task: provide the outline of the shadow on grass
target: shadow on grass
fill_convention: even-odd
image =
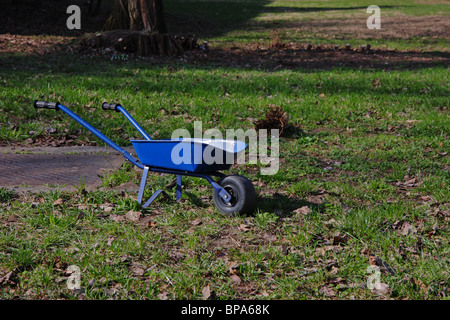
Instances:
[[[182,57],[149,57],[142,60],[152,65],[182,65],[186,68],[200,69],[215,68],[229,68],[251,70],[263,70],[267,72],[298,69],[314,71],[341,68],[351,68],[377,70],[394,70],[426,68],[447,65],[450,58],[450,52],[425,52],[374,50],[366,54],[341,49],[337,50],[334,46],[322,47],[318,50],[307,50],[305,44],[274,43],[272,47],[262,48],[257,44],[242,45],[238,48],[213,48],[208,52],[196,51],[188,52]],[[304,7],[271,6],[272,0],[252,1],[201,1],[165,0],[165,9],[170,33],[194,33],[201,37],[222,35],[234,30],[241,30],[244,25],[262,13],[344,11],[366,10],[366,6],[341,6],[325,3],[321,6],[306,7],[311,3],[305,3]],[[84,34],[100,31],[109,14],[111,1],[103,1],[101,15],[92,17],[87,14],[88,6],[87,1],[75,0],[63,0],[59,1],[40,0],[14,2],[10,5],[0,1],[0,19],[4,22],[0,26],[0,34],[7,33],[22,35],[57,35],[79,37]],[[31,50],[26,47],[33,46],[42,47],[38,41],[19,48],[20,54],[12,63],[16,67],[32,65],[26,72],[40,71],[39,62],[49,66],[52,72],[87,75],[98,68],[80,68],[76,63],[86,64],[82,57],[60,54],[57,50],[76,51],[75,43],[67,40],[62,43],[55,41],[54,50]],[[82,30],[68,30],[65,23],[69,16],[66,12],[67,7],[73,4],[79,5],[82,13]],[[111,69],[111,77],[115,76],[117,63],[103,64],[104,68]],[[8,54],[0,57],[0,69],[8,58]],[[0,44],[0,53],[3,47],[9,52],[16,53],[8,48],[9,44]],[[99,52],[86,52],[84,56],[99,55]],[[273,30],[273,26],[263,26],[262,29]],[[136,58],[131,55],[124,54],[129,60]],[[392,8],[398,6],[390,5],[382,8]],[[12,40],[6,37],[4,43]],[[110,55],[105,61],[114,58]]]
[[[325,212],[325,203],[315,203],[307,201],[303,199],[294,198],[276,193],[270,197],[266,195],[258,197],[257,202],[257,210],[264,212],[272,212],[277,213],[281,216],[288,216],[293,215],[295,210],[307,206],[312,212],[321,213]]]

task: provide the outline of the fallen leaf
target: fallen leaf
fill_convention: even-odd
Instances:
[[[261,295],[265,297],[269,297],[269,293],[268,295],[267,291],[263,290],[259,292],[261,293]]]
[[[379,258],[372,254],[369,254],[369,264],[372,266],[376,266],[380,267],[381,270],[385,272],[389,272],[391,275],[395,275],[395,270],[391,268],[388,264]]]
[[[63,203],[63,199],[60,198],[53,202],[53,205],[56,206],[61,205]]]
[[[195,226],[202,224],[202,220],[199,218],[197,219],[196,219],[192,221],[191,222],[192,225]]]
[[[139,276],[143,276],[145,274],[146,270],[143,266],[135,262],[131,262],[130,269],[130,271],[134,274]]]
[[[328,286],[323,286],[319,288],[319,293],[320,293],[327,297],[334,297],[335,295],[335,291],[331,288]]]
[[[299,214],[307,215],[308,214],[312,211],[311,210],[308,206],[304,206],[302,207],[295,210],[294,209],[294,213]]]
[[[236,274],[238,272],[239,266],[236,262],[229,262],[228,265],[228,272],[231,274]]]
[[[371,290],[372,293],[380,295],[385,295],[389,293],[390,289],[388,285],[384,283],[377,282],[375,283],[374,283],[373,287]]]
[[[109,236],[111,237],[108,237],[107,246],[111,246],[113,241],[117,238],[113,236]]]
[[[244,232],[248,232],[250,230],[250,226],[246,224],[240,224],[239,229]]]
[[[333,245],[346,244],[348,241],[348,235],[336,235],[338,236],[334,236],[333,241]]]
[[[381,86],[381,80],[378,78],[372,81],[372,85],[373,87],[377,87]]]
[[[167,292],[163,292],[157,295],[160,300],[168,300],[169,298],[169,293]]]
[[[112,215],[110,216],[113,221],[118,222],[122,222],[126,220],[126,218],[122,215]]]
[[[277,239],[277,236],[266,233],[264,233],[262,237],[264,239],[271,242],[274,241],[278,240]]]
[[[338,273],[339,272],[339,268],[335,266],[332,266],[330,271],[328,272],[333,275],[334,275]]]
[[[411,233],[415,233],[416,231],[415,227],[410,223],[408,222],[404,222],[401,227],[400,229],[400,233],[405,236]]]
[[[205,286],[202,290],[202,296],[204,300],[208,300],[206,299],[210,298],[211,294],[211,290],[210,289],[209,284]]]
[[[288,255],[289,253],[289,248],[284,244],[281,245],[281,250],[283,255]]]
[[[328,281],[328,284],[333,285],[343,285],[347,284],[347,280],[346,280],[341,277],[337,277],[337,278],[332,279]]]
[[[125,215],[126,219],[132,222],[137,222],[139,221],[142,214],[141,213],[141,212],[132,211],[128,211]]]
[[[369,254],[369,264],[372,266],[382,266],[382,260],[374,255],[373,254]]]
[[[230,277],[233,282],[237,284],[239,284],[243,281],[235,274],[232,274]]]
[[[106,213],[107,213],[111,212],[114,208],[114,207],[107,205],[101,205],[100,208],[101,209]]]
[[[95,283],[95,279],[91,279],[89,282],[87,287],[89,288],[93,287],[93,286]]]
[[[421,280],[417,279],[415,279],[413,280],[416,287],[418,287],[423,294],[427,294],[429,292],[430,288],[424,284]]]
[[[6,274],[5,276],[1,277],[0,278],[0,284],[7,284],[12,285],[16,284],[16,276],[15,269]]]

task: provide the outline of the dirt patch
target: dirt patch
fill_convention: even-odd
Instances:
[[[437,38],[448,39],[450,35],[449,20],[448,16],[434,15],[418,16],[414,16],[397,13],[390,16],[387,15],[382,17],[380,29],[368,29],[366,24],[367,20],[367,14],[355,17],[350,15],[346,18],[346,14],[339,13],[338,17],[334,18],[306,20],[305,19],[283,22],[283,28],[279,31],[293,32],[300,34],[306,34],[310,37],[313,36],[318,38],[335,39],[405,39],[426,37],[432,39]]]
[[[366,24],[367,14],[350,15],[345,19],[341,16],[349,13],[340,13],[340,17],[324,19],[291,19],[282,22],[282,28],[276,27],[273,32],[286,35],[272,39],[271,43],[226,44],[222,46],[214,44],[176,56],[166,57],[153,56],[145,58],[154,63],[185,62],[199,65],[212,64],[224,67],[261,69],[269,71],[300,68],[307,69],[330,69],[343,67],[356,68],[390,69],[407,68],[412,69],[430,67],[449,63],[450,51],[442,51],[430,52],[389,50],[373,47],[367,49],[371,39],[415,39],[419,38],[436,39],[449,39],[448,16],[431,15],[425,16],[410,16],[399,13],[383,16],[381,30],[368,30]],[[109,14],[109,10],[104,8],[99,16],[88,16],[87,2],[70,0],[58,1],[57,6],[54,2],[41,0],[39,5],[12,5],[0,10],[0,19],[5,22],[0,27],[0,53],[16,53],[45,55],[56,51],[77,52],[77,43],[84,34],[100,31]],[[348,48],[331,44],[314,46],[299,42],[304,34],[315,37],[328,39],[329,43],[334,40],[358,39],[358,43],[367,41],[366,46]],[[70,30],[65,26],[68,15],[65,11],[70,4],[79,4],[82,14],[82,30]],[[92,48],[81,53],[87,55],[104,55],[107,59],[118,53],[115,48],[108,50]],[[254,21],[249,24],[250,30],[264,27],[265,23],[270,23],[270,17],[266,17],[269,21]],[[298,42],[286,42],[292,32],[297,34]]]
[[[295,43],[289,43],[279,47],[261,46],[257,44],[248,44],[227,48],[213,48],[207,53],[197,52],[185,53],[184,60],[194,63],[211,63],[227,67],[267,69],[272,72],[281,69],[293,69],[297,68],[312,69],[330,69],[342,67],[357,68],[391,69],[404,68],[419,68],[430,67],[442,64],[448,65],[450,57],[450,52],[427,52],[372,49],[364,51],[361,47],[348,50],[344,47],[331,45],[323,46],[312,46]]]
[[[29,187],[51,185],[56,185],[74,187],[83,183],[90,187],[100,187],[102,184],[101,178],[107,170],[116,169],[120,167],[125,161],[123,157],[116,152],[108,153],[103,152],[105,148],[100,148],[96,153],[92,147],[85,152],[83,148],[57,148],[57,152],[48,152],[51,148],[43,148],[40,153],[39,148],[34,148],[36,153],[28,151],[25,149],[16,149],[17,153],[4,152],[0,158],[0,186],[9,188],[22,187]]]
[[[48,54],[56,51],[69,49],[70,44],[76,39],[76,37],[60,36],[50,36],[20,35],[6,33],[8,34],[0,34],[0,53],[9,53],[32,54]]]

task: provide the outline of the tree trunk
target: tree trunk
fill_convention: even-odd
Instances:
[[[178,37],[168,35],[164,18],[162,0],[115,0],[112,12],[104,27],[105,32],[96,38],[97,48],[107,43],[115,42],[114,46],[117,50],[127,52],[132,52],[142,56],[153,55],[167,55],[180,54],[187,50],[193,49],[198,46],[195,37]]]
[[[104,31],[124,29],[140,31],[144,31],[149,33],[154,32],[163,34],[168,32],[165,24],[162,0],[115,0],[112,12],[104,27]]]

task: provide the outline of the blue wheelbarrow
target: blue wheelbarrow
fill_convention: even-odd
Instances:
[[[145,140],[130,140],[139,159],[135,159],[132,155],[104,135],[69,109],[58,102],[37,101],[33,102],[35,108],[61,110],[114,149],[122,153],[126,160],[143,170],[137,200],[141,205],[149,171],[176,175],[176,201],[181,200],[182,176],[189,176],[202,178],[208,181],[213,189],[213,200],[216,207],[222,214],[229,215],[253,213],[256,205],[256,193],[250,180],[240,175],[225,175],[219,171],[230,169],[238,153],[246,149],[247,145],[243,141],[204,139],[169,139],[153,140],[144,130],[120,104],[110,103],[102,103],[102,109],[121,112],[125,117],[140,133]],[[147,208],[164,190],[158,190],[141,206]],[[218,159],[225,159],[228,161],[213,161]],[[214,177],[219,179],[215,182]]]

